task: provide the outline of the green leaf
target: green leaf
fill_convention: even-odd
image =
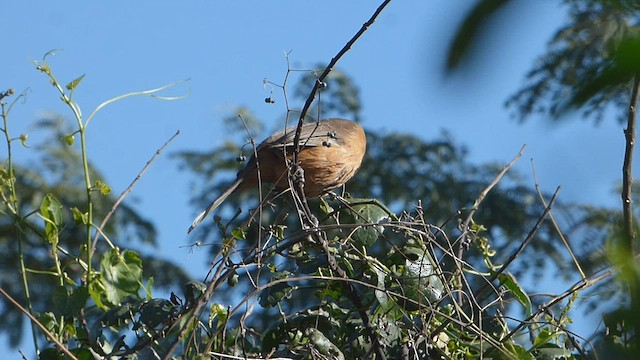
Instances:
[[[548,328],[543,328],[539,333],[534,340],[533,345],[537,347],[539,347],[547,344],[553,339],[554,335]]]
[[[57,348],[53,347],[51,348],[47,348],[42,350],[38,355],[38,360],[65,360],[66,358]]]
[[[319,204],[322,214],[329,214],[335,210],[329,205],[329,204],[322,196],[319,200],[320,202]]]
[[[77,207],[73,207],[71,210],[73,215],[74,221],[77,224],[81,224],[86,225],[88,222],[88,213],[82,213]]]
[[[79,77],[73,80],[66,85],[66,89],[70,91],[72,91],[78,86],[85,76],[87,74],[84,74]]]
[[[535,360],[536,358],[535,356],[524,347],[518,344],[514,344],[510,346],[512,346],[518,360]]]
[[[259,302],[262,307],[267,308],[275,306],[279,302],[285,298],[289,297],[293,291],[293,288],[286,282],[280,282],[268,287],[261,292]],[[278,273],[274,273],[272,280],[284,279],[291,273],[284,271]]]
[[[142,284],[142,262],[138,254],[131,250],[125,250],[120,253],[117,249],[111,249],[111,251],[105,254],[100,262],[101,282],[104,287],[106,299],[110,304],[119,305],[127,296],[139,297],[138,293]]]
[[[228,316],[228,311],[223,305],[215,303],[211,305],[209,316],[208,326],[212,327],[214,319],[218,319],[218,323],[217,328],[222,328],[224,325]]]
[[[320,331],[316,329],[311,327],[312,328],[307,328],[305,332],[309,339],[311,345],[315,348],[322,354],[332,359],[336,359],[340,360],[345,358],[343,354],[337,346],[333,343]]]
[[[147,283],[145,287],[146,299],[149,300],[152,298],[152,290],[154,282],[154,278],[153,277],[149,277],[147,281]]]
[[[246,232],[242,229],[238,227],[239,228],[234,228],[231,233],[232,236],[236,239],[242,240],[246,239]]]
[[[63,218],[62,213],[63,205],[51,194],[47,194],[43,199],[40,209],[42,217],[45,223],[45,236],[49,243],[57,247],[59,229],[61,229],[63,224]]]
[[[97,280],[88,282],[87,286],[88,292],[91,297],[96,304],[96,306],[103,310],[107,310],[110,308],[103,301],[106,297],[106,293],[105,288],[98,277]]]
[[[232,275],[228,277],[227,282],[227,283],[230,287],[234,287],[238,284],[239,280],[239,276],[237,273],[233,273]]]
[[[203,283],[198,281],[191,281],[184,285],[184,292],[187,305],[188,304],[192,304],[202,296],[206,290],[207,286]]]
[[[445,287],[436,272],[438,268],[428,251],[415,247],[406,247],[404,250],[405,259],[404,269],[401,280],[401,291],[406,299],[400,299],[402,306],[406,309],[412,311],[420,309],[424,306],[428,306],[441,298]]]
[[[532,312],[532,306],[531,301],[528,295],[522,288],[519,284],[514,276],[510,273],[501,273],[498,277],[499,280],[504,287],[507,288],[524,308],[526,316],[530,316]]]
[[[55,316],[52,312],[46,312],[41,314],[37,315],[38,322],[42,325],[49,331],[55,333],[57,332],[58,324],[57,320]]]
[[[158,326],[170,321],[173,318],[178,315],[179,311],[169,300],[163,299],[151,299],[143,304],[140,308],[139,315],[139,321],[145,324],[148,328],[157,329]]]
[[[52,303],[59,313],[64,316],[76,316],[80,314],[80,310],[84,307],[89,296],[88,291],[86,287],[77,287],[71,291],[63,286],[59,286],[54,291],[52,295]]]
[[[537,349],[536,351],[539,355],[539,359],[568,359],[572,358],[570,350],[563,348],[558,347],[557,345],[552,345],[550,344],[546,347]]]
[[[387,211],[371,199],[355,199],[348,199],[349,210],[345,218],[341,223],[358,224],[377,224],[389,218]],[[384,226],[362,226],[353,233],[352,238],[358,245],[366,247],[372,246],[377,240],[384,230]]]
[[[579,107],[583,105],[597,94],[606,92],[606,90],[614,87],[630,83],[640,72],[640,36],[634,35],[629,35],[621,41],[619,43],[608,60],[607,65],[599,73],[580,84],[570,101],[570,106]]]

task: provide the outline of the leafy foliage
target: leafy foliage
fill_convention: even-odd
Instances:
[[[595,281],[599,284],[590,295],[599,301],[610,298],[614,293],[618,307],[603,317],[605,325],[596,338],[596,349],[613,358],[636,358],[640,348],[638,340],[639,324],[633,320],[638,318],[637,309],[640,302],[637,244],[637,209],[632,208],[632,198],[637,198],[637,188],[632,195],[632,161],[634,150],[640,76],[640,41],[638,27],[640,20],[640,8],[636,1],[585,0],[565,0],[561,2],[568,8],[569,21],[557,31],[549,43],[547,50],[539,59],[527,75],[528,84],[508,99],[507,105],[515,107],[517,114],[521,120],[534,113],[542,113],[557,118],[569,109],[582,109],[585,118],[592,117],[599,123],[609,109],[617,108],[620,120],[626,119],[625,137],[626,143],[623,166],[622,186],[623,212],[604,211],[590,207],[579,207],[577,211],[585,213],[585,221],[573,222],[576,217],[569,217],[568,228],[587,239],[598,238],[598,242],[582,241],[580,245],[592,256],[582,257],[580,262],[587,269],[609,266],[618,274],[620,282]],[[487,14],[480,11],[488,3],[499,4],[491,1],[478,1],[472,13],[478,17],[469,16],[457,34],[461,37],[470,25],[484,23],[487,19]],[[459,53],[466,53],[470,47],[468,42],[462,47],[451,46]],[[555,353],[546,353],[555,356],[567,356],[558,349],[553,349]],[[625,314],[627,320],[622,320],[619,314]],[[591,303],[586,309],[590,310],[595,304]]]
[[[120,251],[114,243],[138,244],[144,246],[154,246],[156,235],[153,225],[128,205],[122,204],[101,231],[102,237],[95,242],[86,243],[94,234],[96,220],[105,217],[115,201],[102,175],[87,162],[87,168],[82,167],[87,154],[78,150],[77,142],[68,140],[83,134],[70,128],[67,121],[61,117],[50,116],[39,121],[36,129],[51,134],[42,144],[30,145],[28,150],[35,151],[32,162],[22,166],[12,162],[13,145],[17,139],[24,145],[26,134],[14,139],[9,136],[9,105],[2,99],[3,132],[7,141],[8,157],[1,166],[0,197],[0,250],[0,287],[9,296],[27,307],[49,333],[48,340],[76,344],[78,357],[87,355],[78,349],[89,349],[86,337],[97,335],[88,328],[98,307],[105,311],[117,307],[133,298],[141,302],[151,295],[151,277],[156,276],[158,288],[172,288],[187,281],[187,276],[183,270],[170,262],[151,256],[142,257],[131,250]],[[3,297],[0,312],[0,330],[9,334],[12,345],[17,345],[23,333],[25,318]],[[81,77],[67,84],[68,94],[64,93],[63,100],[77,108],[70,93],[80,84]],[[99,254],[90,268],[87,261],[89,251]],[[59,350],[52,349],[39,354],[43,358],[56,355]],[[43,72],[51,75],[54,87],[57,83],[48,66],[40,65]],[[94,341],[105,344],[98,334]],[[34,337],[34,343],[41,342],[42,336]],[[87,196],[94,193],[91,200],[87,203]],[[142,281],[143,277],[148,279],[146,286]]]
[[[411,135],[390,133],[383,134],[367,130],[367,153],[361,169],[347,186],[348,197],[343,203],[323,200],[311,202],[320,218],[332,254],[354,288],[341,284],[329,257],[319,247],[323,240],[301,232],[299,221],[288,214],[289,207],[270,197],[264,188],[262,200],[250,192],[239,194],[223,205],[216,220],[195,231],[198,238],[207,238],[216,233],[228,240],[232,223],[244,224],[247,245],[236,250],[244,265],[257,259],[269,269],[269,276],[260,275],[260,271],[240,273],[239,291],[249,293],[244,301],[251,305],[251,294],[257,294],[262,309],[252,309],[252,317],[241,316],[243,325],[268,330],[261,338],[251,337],[249,343],[262,343],[261,350],[277,349],[276,355],[303,354],[308,357],[369,357],[375,345],[370,332],[378,335],[388,355],[399,356],[413,350],[413,356],[480,356],[478,342],[489,343],[486,355],[519,356],[573,354],[563,345],[570,337],[562,331],[570,303],[560,310],[563,316],[546,318],[551,327],[541,326],[529,336],[537,341],[530,350],[511,340],[522,327],[509,330],[510,325],[502,320],[499,308],[510,301],[496,293],[477,292],[488,282],[498,281],[508,292],[508,298],[519,304],[529,319],[540,319],[542,315],[536,308],[547,308],[540,297],[530,297],[516,279],[528,272],[539,278],[552,262],[563,276],[575,274],[575,265],[559,242],[558,229],[550,222],[539,222],[545,206],[538,197],[549,198],[522,185],[519,176],[511,170],[486,197],[478,209],[472,207],[477,197],[502,169],[494,164],[473,165],[466,160],[466,150],[453,142],[446,134],[428,142]],[[589,272],[601,263],[596,257],[608,234],[608,225],[618,215],[610,210],[555,202],[554,215],[566,232],[562,235],[570,239],[579,263]],[[206,195],[222,191],[238,165],[233,160],[242,151],[229,141],[207,153],[181,153],[182,166],[201,177],[204,191],[193,196],[196,204]],[[498,254],[503,258],[514,252],[535,225],[535,241],[527,243],[526,254],[507,273],[494,258]],[[456,308],[460,300],[454,294],[461,286],[471,292],[467,297],[477,299],[479,308]],[[486,319],[480,327],[460,329],[465,316],[452,320],[453,315],[463,313],[471,318]],[[342,109],[350,115],[359,105],[331,105],[321,102],[320,109]],[[313,75],[303,76],[296,93],[302,100],[305,87],[312,86]],[[468,252],[464,251],[464,264],[458,259],[457,250],[466,240],[474,244]],[[243,203],[256,204],[260,208],[244,214],[232,210],[241,208]],[[234,299],[223,292],[216,295],[217,307]],[[269,239],[275,239],[276,253],[258,251],[269,244]],[[370,309],[365,317],[354,308]],[[340,92],[330,87],[339,85],[328,83],[326,91]],[[459,278],[460,271],[474,274]],[[368,320],[375,329],[367,333]],[[212,247],[212,254],[218,254],[220,247]],[[267,281],[261,287],[257,279]],[[431,330],[438,336],[429,337]]]
[[[11,144],[16,140],[24,143],[26,136],[13,139],[8,135],[6,104],[1,105],[9,156],[6,168],[0,170],[2,208],[0,246],[17,236],[15,294],[4,293],[12,284],[2,283],[4,297],[26,303],[51,345],[40,349],[39,358],[97,358],[173,357],[194,358],[224,356],[246,357],[333,358],[495,358],[499,359],[582,358],[593,356],[567,328],[570,312],[580,292],[610,276],[611,272],[591,274],[605,256],[597,251],[608,238],[606,255],[636,294],[640,278],[636,258],[617,247],[616,211],[556,203],[555,196],[539,194],[522,185],[518,175],[493,164],[473,165],[466,160],[466,151],[444,134],[430,143],[406,134],[384,134],[368,131],[369,153],[358,176],[348,186],[349,192],[310,202],[318,222],[311,224],[284,203],[288,195],[277,197],[268,192],[243,194],[225,204],[213,223],[195,230],[199,245],[216,235],[207,283],[186,283],[181,297],[172,292],[168,300],[151,296],[154,281],[144,272],[154,268],[169,281],[182,275],[169,264],[117,247],[113,241],[128,234],[141,241],[153,241],[153,227],[131,209],[120,212],[104,229],[94,225],[112,202],[109,187],[87,161],[85,132],[91,118],[84,120],[73,96],[83,75],[62,87],[46,62],[37,67],[46,74],[74,115],[78,129],[56,132],[61,142],[50,142],[43,153],[42,167],[20,168],[11,161]],[[203,193],[209,194],[221,189],[247,150],[231,140],[206,153],[188,152],[179,154],[182,165],[201,177]],[[317,115],[346,115],[360,121],[358,91],[346,74],[334,71],[316,102]],[[520,285],[519,276],[528,269],[540,272],[551,261],[563,272],[581,271],[582,278],[567,291],[544,301]],[[622,355],[634,355],[637,310],[622,307],[606,316],[606,326],[615,330],[601,336],[601,347]],[[620,84],[606,80],[612,72],[625,79],[635,71],[633,50],[618,51],[578,96],[572,97],[576,105],[591,101]],[[505,1],[481,1],[483,8],[473,13],[474,29]],[[302,99],[316,72],[303,76],[294,97]],[[243,108],[242,120],[262,131],[261,122]],[[582,246],[575,252],[557,245],[560,238]],[[257,205],[245,215],[240,205],[245,200]],[[633,37],[619,43],[619,48],[634,49]],[[45,125],[61,130],[57,122],[45,121]],[[15,316],[15,312],[5,310],[0,316]],[[591,1],[583,10],[601,3]],[[71,150],[79,141],[80,153]],[[21,282],[24,297],[17,295]],[[549,222],[552,207],[555,221]],[[206,202],[200,193],[195,198]]]

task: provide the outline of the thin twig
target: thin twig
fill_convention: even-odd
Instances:
[[[17,302],[12,296],[7,293],[4,289],[0,288],[0,293],[20,311],[26,315],[45,335],[48,338],[63,352],[70,358],[77,360],[74,354],[69,351],[63,344],[59,342],[57,338],[50,332],[26,309]]]
[[[501,267],[498,271],[486,280],[483,286],[476,290],[475,295],[476,299],[489,287],[493,287],[492,283],[496,280],[518,256],[533,238],[541,226],[543,221],[548,215],[557,197],[559,191],[558,187],[550,200],[548,205],[538,219],[536,223],[527,235],[518,248]],[[429,336],[431,338],[438,335],[441,332],[450,324],[451,320],[445,320],[443,323],[430,333]]]
[[[509,258],[501,267],[486,283],[492,283],[499,275],[503,273],[510,264],[521,254],[524,249],[533,238],[541,226],[543,222],[548,216],[557,198],[558,194],[560,190],[560,187],[557,187],[544,211],[539,217],[536,223],[530,231],[527,236],[522,242],[516,250]],[[484,287],[478,290],[477,294],[480,294],[487,286],[486,284]]]
[[[96,249],[97,240],[107,222],[114,213],[120,204],[124,199],[133,189],[133,188],[146,172],[150,167],[155,160],[163,151],[168,145],[171,141],[172,142],[180,133],[179,129],[175,134],[168,139],[154,154],[147,162],[143,168],[136,177],[126,189],[119,196],[105,216],[98,228],[98,230],[94,236],[93,241],[91,252],[94,253]]]
[[[324,81],[338,61],[339,61],[344,54],[350,50],[353,45],[367,30],[375,21],[379,15],[390,2],[392,0],[385,0],[376,10],[367,22],[364,23],[360,29],[344,46],[331,60],[323,72],[315,83],[300,113],[300,116],[295,135],[294,142],[295,150],[293,159],[296,164],[298,160],[298,154],[300,150],[299,145],[301,132],[305,117],[319,89],[324,85]]]
[[[568,241],[564,235],[555,219],[552,212],[549,213],[549,218],[556,232],[560,238],[571,257],[576,267],[580,274],[582,279],[587,278],[577,259]],[[538,195],[540,201],[542,205],[546,208],[547,204],[541,191],[537,177],[537,175],[534,164],[533,160],[532,158],[531,163],[533,172],[534,182],[534,186]]]
[[[623,183],[622,187],[623,225],[626,241],[622,244],[629,259],[624,258],[624,263],[628,263],[629,260],[633,265],[632,258],[636,253],[635,245],[636,235],[634,226],[633,211],[633,200],[632,202],[633,191],[632,166],[636,132],[636,117],[640,87],[640,74],[637,74],[634,79],[628,114],[627,127],[624,131],[626,143],[623,164]],[[640,290],[638,286],[639,279],[636,274],[628,281],[628,285],[631,301],[630,308],[637,309],[640,305]],[[635,336],[635,346],[640,348],[640,336]],[[634,325],[636,334],[640,331],[640,324],[636,321]],[[633,268],[627,269],[622,270],[633,274],[637,273]]]
[[[462,266],[458,263],[462,262],[464,250],[468,248],[470,241],[467,237],[469,230],[469,226],[473,218],[473,216],[490,191],[498,184],[507,172],[517,161],[523,154],[527,145],[523,145],[518,153],[513,158],[496,176],[493,180],[478,196],[475,200],[474,203],[461,228],[462,234],[461,236],[463,240],[459,244],[457,256],[454,260],[458,264],[457,268],[461,271],[458,275],[458,283],[462,285],[462,271],[461,273]],[[461,297],[458,302],[461,306]]]
[[[563,293],[555,297],[540,307],[537,311],[521,321],[519,325],[515,327],[512,331],[501,340],[504,341],[510,338],[516,334],[530,321],[561,301],[579,291],[588,288],[613,275],[613,270],[610,268],[604,270],[600,273],[585,279],[580,280]]]
[[[523,154],[526,147],[524,144],[519,151],[507,165],[503,167],[503,168],[494,179],[479,195],[476,199],[464,223],[463,229],[465,230],[469,229],[469,225],[472,220],[473,216],[490,191],[500,182],[502,178],[507,172],[517,161]],[[461,259],[461,253],[460,256]]]
[[[634,80],[630,102],[628,113],[627,126],[624,132],[626,142],[623,165],[623,174],[622,200],[624,224],[624,232],[627,238],[627,245],[631,254],[635,254],[635,232],[633,222],[632,197],[632,167],[636,130],[636,116],[640,86],[640,75],[637,75]]]

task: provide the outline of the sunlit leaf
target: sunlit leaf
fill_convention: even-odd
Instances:
[[[107,184],[100,180],[97,180],[94,186],[94,188],[98,189],[101,194],[106,196],[106,195],[110,194],[111,190],[111,189]]]
[[[246,239],[246,234],[245,230],[239,227],[232,229],[231,235],[236,239],[238,239],[242,240]]]
[[[58,233],[63,224],[63,218],[62,211],[63,207],[59,200],[53,194],[46,194],[41,203],[40,211],[45,223],[45,236],[50,243],[56,245],[58,240]]]
[[[84,74],[73,80],[66,85],[66,89],[70,91],[73,91],[80,83],[84,78],[85,76],[85,74]]]
[[[105,295],[108,302],[115,305],[120,304],[126,297],[131,296],[138,297],[138,291],[140,290],[142,281],[142,263],[140,257],[136,252],[129,250],[125,250],[120,253],[117,249],[113,249],[105,253],[100,263],[101,281],[105,290]]]
[[[336,359],[340,360],[345,358],[343,354],[337,346],[332,342],[320,331],[314,328],[306,328],[306,334],[310,341],[311,346],[315,348],[322,354],[332,359]]]
[[[401,280],[401,289],[402,295],[408,300],[400,299],[401,302],[406,309],[411,311],[420,309],[424,306],[428,307],[441,298],[444,290],[444,286],[436,271],[437,265],[428,252],[422,249],[414,247],[407,247],[402,250],[406,257],[404,268]]]
[[[510,291],[513,295],[523,307],[525,311],[526,316],[531,315],[532,311],[532,306],[531,301],[527,293],[522,288],[517,281],[513,274],[506,272],[508,273],[502,273],[497,276],[501,284]]]
[[[76,207],[71,208],[71,209],[75,223],[77,224],[81,224],[86,225],[88,222],[88,213],[83,213]]]

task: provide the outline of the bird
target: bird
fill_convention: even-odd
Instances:
[[[309,198],[317,197],[343,185],[355,175],[361,164],[366,151],[366,137],[363,129],[358,123],[345,119],[331,118],[303,124],[300,132],[298,161],[304,175],[304,195]],[[232,194],[256,187],[260,182],[273,184],[277,190],[287,190],[289,186],[288,172],[295,149],[295,139],[296,127],[290,127],[273,134],[260,143],[244,168],[239,171],[235,180],[202,212],[194,220],[188,230],[188,234]]]

